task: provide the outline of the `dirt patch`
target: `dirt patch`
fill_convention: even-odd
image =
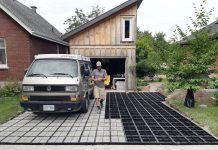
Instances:
[[[154,92],[158,92],[162,94],[164,94],[164,87],[163,83],[159,82],[150,82],[149,85],[145,86],[142,86],[138,87],[138,90],[141,91]]]
[[[211,102],[212,100],[212,96],[211,94],[201,90],[194,93],[194,94],[196,101],[200,103],[201,104],[206,104]],[[179,99],[184,100],[186,95],[186,91],[184,90],[178,90],[180,89],[176,90],[167,97],[166,100],[172,100],[177,99],[177,100]]]
[[[149,85],[147,86],[142,86],[138,87],[138,91],[150,91],[150,86]]]

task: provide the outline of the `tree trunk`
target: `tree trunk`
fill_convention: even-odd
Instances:
[[[184,106],[191,108],[194,107],[195,103],[195,101],[193,89],[187,89],[187,93],[185,99]]]

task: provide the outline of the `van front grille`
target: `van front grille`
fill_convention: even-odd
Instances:
[[[29,100],[32,101],[70,101],[70,97],[68,96],[30,96]]]
[[[34,91],[37,92],[65,92],[65,86],[56,86],[42,85],[36,85],[38,86],[34,86]]]

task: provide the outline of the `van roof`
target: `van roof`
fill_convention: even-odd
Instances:
[[[35,55],[35,60],[40,59],[72,59],[77,60],[90,61],[90,59],[91,58],[80,55],[66,54],[38,54],[40,55]]]

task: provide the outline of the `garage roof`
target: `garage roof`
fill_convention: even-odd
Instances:
[[[110,10],[96,18],[88,22],[73,30],[67,33],[62,36],[62,39],[65,40],[74,35],[91,26],[101,21],[118,12],[130,6],[135,3],[137,3],[138,8],[139,7],[143,0],[129,0],[120,5]]]

